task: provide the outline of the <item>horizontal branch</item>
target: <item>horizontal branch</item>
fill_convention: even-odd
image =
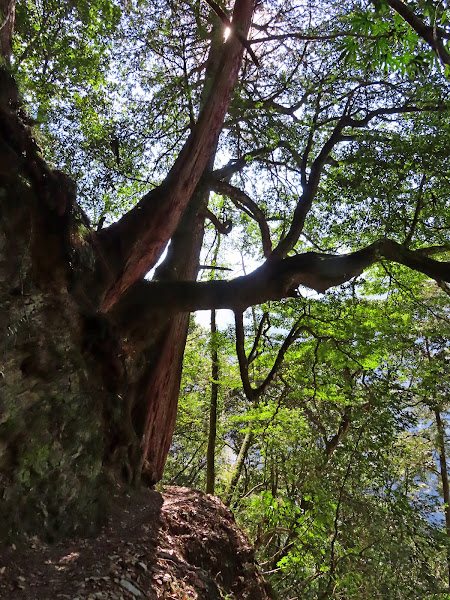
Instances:
[[[265,43],[271,41],[278,41],[283,42],[290,39],[295,39],[303,41],[332,41],[343,37],[347,38],[352,37],[360,39],[376,40],[380,39],[389,38],[392,34],[392,32],[383,34],[375,35],[357,33],[349,31],[345,31],[341,32],[333,33],[323,35],[307,33],[298,33],[292,32],[292,33],[268,35],[268,36],[257,38],[250,40],[249,44],[256,44]]]
[[[332,255],[310,252],[283,259],[269,259],[259,268],[248,275],[225,281],[192,282],[188,281],[169,282],[157,281],[140,281],[129,289],[112,311],[112,316],[117,322],[126,323],[132,314],[135,319],[142,320],[141,325],[145,329],[145,317],[150,309],[176,313],[223,308],[241,311],[250,306],[297,295],[296,289],[301,285],[323,293],[328,289],[342,284],[359,275],[373,264],[385,260],[399,263],[424,274],[440,283],[450,281],[450,262],[440,262],[426,256],[426,249],[411,251],[394,241],[382,239],[361,250],[345,255]]]

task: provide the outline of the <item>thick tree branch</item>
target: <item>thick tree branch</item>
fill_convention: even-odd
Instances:
[[[450,252],[450,244],[446,245],[434,246],[418,249],[417,252],[418,252],[424,256],[432,256],[437,254],[441,254]]]
[[[215,147],[238,75],[244,49],[239,40],[233,35],[224,45],[224,51],[210,95],[200,114],[196,125],[187,140],[168,175],[162,185],[149,193],[129,212],[116,223],[94,235],[104,254],[110,261],[113,280],[108,286],[102,306],[102,311],[107,311],[114,305],[129,286],[142,277],[155,264],[175,229],[206,166]],[[249,28],[253,11],[253,0],[236,0],[233,16],[233,28],[245,37]]]
[[[450,66],[450,55],[447,51],[442,41],[438,35],[438,29],[435,27],[427,25],[401,0],[387,0],[387,2],[391,8],[397,12],[434,51],[442,64]]]
[[[450,262],[440,262],[426,256],[426,249],[411,251],[394,241],[382,239],[361,250],[345,255],[330,255],[312,252],[274,261],[270,260],[250,274],[227,281],[192,282],[188,281],[159,282],[155,281],[141,281],[136,283],[124,296],[112,313],[114,319],[122,323],[130,321],[130,314],[144,331],[146,326],[146,316],[150,309],[161,309],[165,314],[217,308],[228,308],[238,312],[250,306],[272,300],[277,300],[298,295],[296,289],[301,285],[323,293],[329,288],[340,285],[359,275],[373,264],[384,260],[399,263],[426,275],[439,283],[450,282]]]

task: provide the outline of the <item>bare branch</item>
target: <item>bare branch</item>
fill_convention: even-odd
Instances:
[[[280,41],[282,42],[290,39],[294,39],[313,42],[316,41],[329,41],[344,37],[352,37],[360,39],[365,39],[374,40],[388,38],[393,34],[389,33],[377,35],[361,34],[353,32],[339,32],[333,34],[323,35],[319,35],[300,33],[276,34],[250,40],[250,44],[254,44],[263,43],[271,41]]]
[[[230,219],[227,219],[223,222],[220,221],[217,216],[208,209],[204,209],[205,216],[209,219],[219,233],[227,235],[231,232],[232,228],[232,223]]]
[[[294,324],[279,350],[271,370],[263,382],[255,391],[256,396],[259,398],[266,391],[276,375],[282,364],[286,353],[295,340],[297,339],[301,332],[305,330],[307,326],[301,326],[300,323],[302,319],[301,318],[294,323]]]
[[[286,337],[277,354],[271,370],[262,383],[256,388],[252,388],[248,373],[248,368],[249,362],[245,353],[245,337],[243,323],[243,312],[235,312],[236,340],[236,350],[238,358],[241,377],[245,394],[248,400],[255,402],[265,393],[281,366],[283,362],[285,355],[289,348],[303,330],[309,330],[309,327],[300,325],[302,318],[297,320]]]
[[[424,174],[421,180],[418,191],[415,211],[409,231],[405,238],[404,243],[405,246],[409,246],[413,237],[418,222],[420,211],[422,210],[424,203],[424,196],[423,191],[426,180],[426,174]]]
[[[243,191],[226,182],[211,178],[209,181],[210,188],[221,195],[225,195],[230,198],[230,199],[237,208],[242,208],[242,205],[249,210],[244,211],[258,223],[260,231],[264,256],[267,258],[272,253],[272,245],[270,235],[270,231],[264,214],[254,201]]]
[[[199,265],[199,269],[202,270],[208,270],[227,271],[232,271],[233,269],[226,267],[214,265]]]
[[[255,392],[250,383],[248,372],[248,361],[245,352],[245,338],[243,322],[243,312],[236,311],[235,314],[236,347],[236,352],[237,354],[240,372],[244,392],[248,400],[253,401],[255,398]]]
[[[257,350],[262,334],[267,332],[270,328],[269,314],[268,312],[264,312],[257,329],[257,331],[252,348],[248,357],[248,362],[249,364],[258,356]]]
[[[340,141],[342,131],[346,125],[347,117],[341,117],[327,141],[323,146],[317,158],[314,160],[308,180],[306,182],[306,176],[302,176],[304,187],[303,192],[295,209],[289,230],[285,237],[281,240],[273,252],[275,256],[282,258],[286,256],[290,250],[294,247],[302,232],[306,217],[311,207],[317,192],[322,171],[326,160],[336,144]],[[309,152],[309,141],[304,156],[305,157]],[[303,158],[302,163],[302,172],[304,172],[305,166]]]
[[[352,406],[346,406],[344,409],[337,433],[330,438],[330,439],[326,441],[326,462],[328,462],[335,451],[338,447],[342,439],[348,431],[350,427],[351,423],[351,416]]]
[[[388,115],[422,112],[439,112],[448,110],[448,106],[444,104],[420,106],[413,106],[408,104],[398,107],[383,107],[370,111],[361,119],[356,119],[347,114],[353,97],[349,96],[344,114],[340,117],[328,139],[324,144],[312,164],[308,180],[304,177],[303,192],[295,209],[289,231],[273,251],[273,256],[280,258],[287,256],[288,252],[294,248],[303,230],[306,217],[312,205],[318,189],[323,169],[333,149],[343,138],[343,130],[348,127],[357,128],[366,127],[373,119]],[[302,164],[302,170],[307,166]]]

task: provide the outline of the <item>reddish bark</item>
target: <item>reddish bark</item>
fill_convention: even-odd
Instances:
[[[176,419],[179,388],[181,378],[182,364],[189,319],[189,314],[181,314],[176,316],[170,325],[162,347],[159,358],[149,382],[143,399],[145,404],[146,412],[146,420],[144,424],[144,434],[142,439],[143,475],[148,482],[153,484],[161,479],[172,438]]]
[[[167,325],[159,341],[153,343],[152,360],[142,378],[144,393],[139,396],[133,411],[135,427],[142,439],[141,458],[144,462],[137,474],[139,477],[143,466],[146,479],[153,483],[159,480],[162,476],[175,425],[184,351],[189,323],[189,314],[181,314],[174,316],[166,313],[162,318],[167,320]],[[199,269],[199,260],[204,234],[204,223],[208,213],[209,190],[203,183],[199,183],[171,239],[166,258],[155,274],[155,279],[161,281],[196,281]],[[207,101],[209,90],[220,64],[223,42],[221,28],[214,27],[211,45],[205,71],[205,83],[202,93],[201,106]],[[208,176],[213,167],[216,144],[211,150],[211,156],[205,170],[203,180]]]
[[[106,256],[111,259],[110,270],[113,280],[108,283],[101,310],[106,312],[116,303],[124,292],[154,266],[174,232],[181,217],[214,151],[238,76],[244,49],[241,43],[236,36],[232,36],[224,45],[222,58],[208,99],[201,112],[197,123],[162,185],[145,196],[134,209],[129,212],[116,223],[95,235]],[[246,36],[250,26],[253,9],[253,0],[236,0],[233,16],[233,22],[242,35]]]
[[[153,346],[159,346],[152,353],[152,364],[147,365],[148,372],[144,372],[142,382],[144,391],[137,399],[133,412],[134,427],[142,437],[141,447],[145,478],[154,484],[161,479],[170,445],[175,425],[184,351],[189,322],[189,314],[181,313],[170,318],[163,333]],[[199,258],[204,236],[204,206],[208,203],[209,192],[200,186],[197,190],[172,239],[168,254],[165,260],[154,276],[159,280],[172,281],[181,279],[194,282],[197,277],[199,266]]]

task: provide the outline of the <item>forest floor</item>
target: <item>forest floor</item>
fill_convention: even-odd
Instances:
[[[118,492],[112,515],[97,537],[88,539],[71,539],[48,545],[34,537],[16,545],[0,546],[0,600],[147,600],[170,599],[185,600],[268,600],[270,592],[259,575],[251,546],[236,524],[232,513],[214,497],[186,488],[167,487],[162,494],[152,490],[145,489],[130,495]]]

